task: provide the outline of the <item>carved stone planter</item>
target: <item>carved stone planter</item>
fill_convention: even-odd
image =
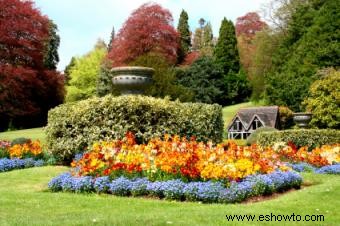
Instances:
[[[298,112],[300,113],[294,113],[293,115],[293,119],[296,124],[301,128],[308,128],[308,125],[312,118],[312,113],[302,112]]]
[[[112,79],[113,85],[119,89],[122,95],[135,94],[143,94],[146,89],[152,84],[152,75],[154,74],[154,70],[153,68],[143,67],[137,67],[133,66],[135,67],[116,67],[111,69]]]

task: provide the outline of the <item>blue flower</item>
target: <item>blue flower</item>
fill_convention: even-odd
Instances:
[[[109,192],[115,195],[124,196],[126,196],[130,194],[131,185],[131,181],[128,179],[122,176],[122,177],[117,178],[112,181],[109,186]]]
[[[32,167],[37,166],[42,166],[44,165],[44,161],[42,160],[35,160],[31,158],[21,159],[15,158],[11,159],[4,158],[0,159],[0,172],[10,171],[11,170],[16,169],[20,169]]]
[[[146,178],[138,178],[132,181],[131,182],[130,189],[131,187],[131,193],[133,196],[137,196],[146,195],[148,194],[147,187],[151,182]]]
[[[340,174],[340,164],[336,164],[334,165],[330,165],[322,167],[316,170],[315,172],[319,174]]]
[[[104,177],[100,177],[96,178],[93,186],[95,191],[98,193],[103,193],[108,192],[110,183],[110,180],[108,176],[102,176]]]

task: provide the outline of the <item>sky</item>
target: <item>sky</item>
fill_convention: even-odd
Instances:
[[[59,48],[59,55],[60,61],[58,65],[58,70],[62,71],[69,62],[73,56],[81,56],[92,50],[99,37],[107,43],[110,39],[113,26],[116,34],[133,11],[143,4],[151,1],[143,0],[34,0],[36,8],[39,8],[43,15],[47,15],[51,19],[57,24],[61,41]],[[188,13],[190,30],[193,31],[198,27],[198,19],[203,18],[211,23],[213,29],[214,37],[218,36],[219,27],[222,20],[225,17],[235,22],[237,18],[244,15],[248,12],[258,12],[261,16],[261,9],[271,0],[155,0],[151,2],[157,3],[171,12],[174,19],[174,26],[177,27],[179,16],[183,8]]]

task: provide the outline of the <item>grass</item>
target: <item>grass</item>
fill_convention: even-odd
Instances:
[[[29,138],[33,140],[39,139],[41,142],[45,142],[45,134],[43,130],[43,128],[33,128],[31,129],[17,130],[13,131],[3,132],[0,133],[0,140],[12,140],[16,138],[22,137]]]
[[[340,218],[339,210],[340,202],[340,177],[336,175],[319,175],[308,173],[303,174],[304,179],[313,186],[305,187],[297,191],[285,193],[274,199],[255,203],[241,204],[204,204],[188,202],[172,202],[168,201],[138,198],[120,197],[109,195],[61,193],[52,193],[47,191],[47,183],[53,177],[68,169],[66,167],[54,166],[17,170],[0,174],[0,225],[130,225],[258,225],[263,225],[264,222],[228,222],[225,216],[227,214],[266,214],[297,214],[301,215],[324,214],[325,222],[267,222],[266,225],[338,225]]]

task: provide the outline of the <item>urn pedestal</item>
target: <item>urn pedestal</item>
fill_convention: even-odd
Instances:
[[[112,79],[113,85],[118,88],[121,93],[121,95],[138,94],[143,94],[146,89],[153,83],[152,76],[154,74],[154,70],[153,68],[143,67],[138,67],[134,66],[132,67],[116,67],[111,69]]]

